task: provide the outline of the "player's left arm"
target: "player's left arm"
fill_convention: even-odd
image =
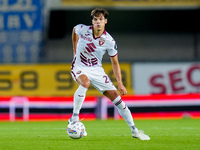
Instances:
[[[121,71],[118,59],[118,55],[117,55],[113,57],[110,57],[111,59],[113,70],[115,76],[118,84],[118,89],[122,95],[124,95],[128,92],[127,91],[124,85],[123,84],[121,76]]]

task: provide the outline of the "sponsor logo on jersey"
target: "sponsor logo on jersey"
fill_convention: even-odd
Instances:
[[[105,42],[105,40],[101,39],[99,41],[99,45],[102,46]]]
[[[81,38],[90,42],[92,42],[92,39],[83,35],[81,35]]]

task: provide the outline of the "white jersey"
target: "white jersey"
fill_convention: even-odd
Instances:
[[[77,45],[76,54],[72,64],[72,69],[74,66],[85,67],[101,67],[102,65],[102,60],[103,56],[107,50],[109,56],[112,57],[116,56],[117,54],[117,48],[116,43],[109,33],[105,31],[104,32],[101,36],[102,37],[95,38],[93,35],[93,26],[87,26],[82,24],[78,24],[80,25],[75,26],[75,32],[79,37],[79,39]]]

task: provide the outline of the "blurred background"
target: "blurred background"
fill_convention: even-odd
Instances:
[[[75,25],[80,24],[91,25],[90,13],[92,9],[98,6],[102,7],[108,10],[109,14],[108,23],[105,28],[113,37],[116,41],[118,46],[119,59],[122,72],[122,79],[128,91],[128,96],[123,97],[137,118],[162,118],[200,117],[200,28],[199,18],[200,14],[200,0],[178,0],[174,1],[168,0],[92,0],[0,0],[0,120],[9,120],[22,119],[26,120],[49,119],[67,119],[72,111],[73,95],[77,87],[70,74],[70,68],[73,55],[71,37],[72,30]],[[108,100],[91,86],[87,93],[88,97],[83,107],[82,114],[87,118],[93,119],[98,118],[105,119],[108,117],[120,118],[118,114]],[[106,54],[103,59],[103,67],[115,85],[117,86],[108,55]]]

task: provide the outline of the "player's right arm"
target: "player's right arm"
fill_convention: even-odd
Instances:
[[[75,27],[74,26],[72,33],[72,38],[73,52],[73,58],[76,54],[77,45],[79,37],[76,33],[75,31]]]

